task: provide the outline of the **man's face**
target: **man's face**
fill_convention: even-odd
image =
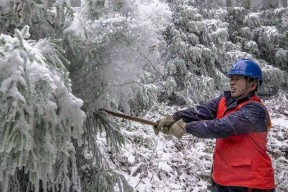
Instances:
[[[244,97],[248,95],[251,89],[247,88],[247,81],[244,76],[236,75],[232,75],[230,79],[230,83],[231,95],[234,99],[235,98],[239,99]],[[241,96],[241,97],[238,96],[242,95]],[[237,98],[238,97],[240,98]]]

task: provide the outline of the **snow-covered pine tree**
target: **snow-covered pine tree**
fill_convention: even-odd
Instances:
[[[101,148],[98,136],[100,134],[105,134],[110,147],[110,153],[108,155],[113,157],[123,143],[123,137],[117,125],[107,118],[103,112],[97,111],[102,108],[117,110],[130,114],[136,114],[144,111],[153,105],[157,99],[157,83],[162,76],[163,70],[163,63],[160,59],[163,40],[161,37],[161,30],[163,30],[169,21],[171,14],[166,4],[156,1],[146,2],[121,0],[117,1],[107,0],[87,0],[82,2],[81,8],[76,12],[74,20],[71,24],[65,31],[65,39],[66,51],[68,58],[71,62],[69,68],[73,85],[73,90],[76,95],[84,100],[85,104],[84,108],[87,115],[87,120],[85,126],[85,135],[89,152],[92,151],[97,165],[90,180],[86,179],[82,185],[87,190],[103,189],[105,191],[112,191],[111,186],[107,188],[112,176],[116,179],[111,182],[116,185],[122,185],[123,191],[127,191],[131,190],[121,177],[110,170],[100,153]],[[145,9],[149,6],[154,3],[153,12],[151,8]],[[101,179],[101,182],[95,182]]]
[[[65,65],[63,64],[68,61],[64,59],[62,50],[54,44],[44,39],[38,41],[26,40],[30,36],[29,31],[29,27],[26,26],[20,31],[16,29],[14,37],[7,35],[1,34],[0,39],[0,152],[0,186],[2,192],[13,191],[13,192],[34,191],[39,191],[40,189],[44,191],[81,191],[81,185],[76,164],[75,149],[72,142],[73,138],[81,146],[81,141],[82,127],[85,116],[84,112],[80,109],[84,102],[71,94],[71,85]]]
[[[51,124],[54,137],[57,130],[66,135],[64,139],[60,134],[50,142],[57,142],[51,144],[45,140],[41,141],[48,143],[47,146],[40,142],[40,136],[36,138],[34,143],[33,135],[26,139],[28,143],[32,145],[27,149],[28,153],[34,148],[43,150],[43,153],[52,150],[50,159],[48,159],[49,163],[44,167],[34,163],[29,155],[29,167],[25,168],[22,166],[11,167],[17,171],[12,170],[9,172],[16,174],[11,174],[11,178],[8,176],[6,168],[0,169],[6,171],[2,174],[4,181],[0,184],[3,189],[13,191],[25,191],[30,189],[37,192],[39,188],[45,191],[48,189],[50,191],[81,191],[79,177],[77,171],[79,168],[79,174],[82,178],[84,183],[88,181],[93,181],[83,187],[83,191],[97,191],[97,187],[102,190],[100,183],[108,189],[111,189],[116,186],[113,183],[114,176],[108,175],[112,172],[103,173],[99,171],[100,167],[101,161],[96,162],[96,167],[93,163],[94,161],[85,157],[85,148],[78,146],[74,139],[70,140],[71,133],[75,134],[73,137],[77,136],[78,143],[79,141],[79,134],[76,133],[79,128],[73,126],[68,118],[72,117],[82,125],[83,121],[82,117],[76,117],[76,109],[69,115],[63,116],[57,103],[66,101],[66,105],[63,109],[69,109],[73,110],[78,101],[79,112],[82,105],[83,104],[71,95],[71,87],[66,68],[68,62],[65,58],[62,49],[51,42],[61,44],[62,33],[64,25],[69,25],[72,11],[69,7],[69,0],[60,1],[56,0],[51,7],[51,1],[43,0],[36,0],[20,1],[9,0],[0,2],[0,11],[1,19],[0,23],[1,29],[1,33],[12,35],[15,27],[19,27],[27,25],[34,25],[29,29],[30,34],[23,32],[24,36],[19,36],[19,41],[24,43],[23,47],[19,46],[19,49],[26,50],[28,44],[32,49],[26,54],[32,57],[36,54],[41,59],[38,64],[46,63],[48,70],[58,72],[59,79],[51,79],[48,75],[41,73],[41,71],[35,75],[44,75],[45,81],[40,79],[35,89],[33,84],[26,83],[29,87],[28,88],[20,85],[21,82],[14,86],[20,87],[22,91],[30,90],[30,86],[35,90],[32,99],[39,101],[39,103],[31,101],[30,105],[34,104],[38,106],[42,109],[35,117],[34,121],[38,121],[42,122],[41,118],[47,119],[46,115],[43,111],[48,104],[55,108],[56,112],[48,112],[49,117],[54,118],[55,121]],[[11,36],[3,35],[3,51],[1,56],[6,57],[8,51],[7,47],[14,47],[17,51],[17,42],[13,45],[14,39],[6,43],[6,39]],[[68,89],[69,95],[64,94],[58,97],[60,101],[55,98],[50,98],[49,94],[53,96],[53,94],[58,86]],[[48,129],[50,125],[46,125],[43,119],[43,126],[37,124],[29,125],[31,129],[35,129],[37,134],[40,129]],[[123,187],[130,190],[128,185],[123,177],[114,173],[117,182],[122,183]],[[115,137],[108,137],[108,142],[115,144],[113,149],[119,147],[116,141],[120,134],[114,134]],[[84,135],[84,141],[89,140],[90,136],[89,128]],[[95,172],[90,176],[91,170],[97,170],[97,174],[98,182],[95,183],[96,179],[93,177]],[[32,39],[40,39],[37,43],[31,40],[25,41],[28,36],[32,36]],[[5,159],[12,158],[13,153],[5,153]],[[67,142],[67,149],[58,146],[64,143],[61,142]],[[66,126],[67,130],[60,129],[58,123]],[[47,98],[54,100],[57,105],[55,107]],[[109,183],[102,182],[103,178],[109,179]],[[96,121],[102,118],[103,115],[97,115]],[[107,121],[102,122],[102,126],[107,127]],[[38,158],[37,154],[31,153],[33,158]],[[54,38],[46,41],[40,38]],[[58,151],[57,147],[63,151],[64,155]],[[57,86],[51,85],[55,81]],[[5,118],[5,116],[1,116],[1,120]],[[61,120],[67,118],[67,120],[63,122]],[[121,185],[117,186],[121,191]],[[18,68],[14,68],[10,71],[16,70]],[[26,63],[26,56],[23,62]],[[60,85],[63,80],[64,85]],[[100,152],[96,156],[101,156]],[[28,163],[23,160],[23,164]],[[71,130],[68,129],[71,124]],[[24,31],[28,29],[26,26]],[[53,126],[57,128],[55,131]],[[76,158],[77,160],[77,168],[76,165]],[[60,118],[56,116],[61,115]],[[65,99],[62,97],[68,97]],[[67,166],[68,164],[73,166]],[[41,161],[45,162],[39,158]]]
[[[271,95],[276,94],[279,89],[287,89],[287,84],[288,80],[287,75],[287,55],[287,7],[281,7],[277,9],[266,9],[262,10],[246,7],[242,4],[237,5],[231,1],[231,6],[227,8],[223,7],[223,1],[215,2],[212,5],[210,1],[200,1],[196,0],[184,1],[176,1],[170,0],[170,4],[173,11],[173,22],[165,32],[164,35],[168,45],[167,57],[168,65],[167,72],[165,78],[166,92],[169,92],[168,100],[174,103],[178,100],[178,103],[191,105],[207,101],[227,88],[227,79],[225,75],[233,62],[237,59],[242,58],[252,58],[258,60],[264,72],[264,83],[260,90],[261,95]],[[277,80],[271,80],[270,77],[277,77],[281,77]],[[245,1],[253,5],[257,2],[252,2]]]
[[[170,12],[166,11],[160,12],[168,6],[164,4],[154,5],[158,7],[157,14],[153,14],[150,10],[144,10],[147,5],[134,1],[87,0],[82,3],[82,6],[76,14],[73,22],[65,31],[65,45],[67,45],[67,54],[71,62],[70,68],[72,80],[75,80],[75,91],[89,106],[89,110],[94,111],[104,107],[119,109],[127,113],[139,111],[130,104],[140,90],[145,95],[139,95],[137,104],[147,108],[153,104],[153,100],[157,99],[156,88],[147,84],[157,82],[163,72],[163,61],[160,60],[161,49],[163,45],[163,39],[161,39],[161,32],[169,22]],[[77,76],[82,76],[81,81],[77,80]]]
[[[228,22],[230,25],[230,34],[234,34],[231,37],[231,41],[239,46],[240,50],[248,53],[252,56],[259,59],[259,62],[264,72],[264,83],[260,90],[260,94],[267,95],[275,95],[278,91],[282,89],[286,90],[288,81],[287,74],[288,69],[286,63],[288,62],[287,41],[286,39],[288,26],[288,21],[287,17],[288,11],[288,7],[284,8],[270,9],[255,12],[243,9],[229,9]],[[235,20],[237,17],[237,23],[231,21]]]
[[[68,15],[72,13],[70,6],[70,0],[56,0],[54,4],[49,4],[49,0],[24,0],[26,1],[18,0],[4,0],[0,2],[0,14],[1,18],[0,23],[0,33],[5,33],[13,36],[15,28],[22,28],[26,25],[33,26],[30,30],[31,38],[38,40],[38,39],[51,37],[56,38],[61,38],[62,36],[63,28],[65,23],[65,19],[69,19]]]

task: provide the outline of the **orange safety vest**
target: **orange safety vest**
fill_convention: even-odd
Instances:
[[[245,134],[243,134],[216,139],[216,145],[213,157],[213,170],[212,177],[215,183],[225,186],[240,186],[261,189],[271,189],[275,188],[274,174],[271,159],[267,153],[267,147],[266,149],[268,131],[271,127],[271,121],[267,110],[268,120],[268,128],[266,132],[252,132]],[[237,107],[226,111],[227,107],[225,97],[221,99],[218,105],[217,118],[221,118],[240,109],[243,106],[249,102],[257,102],[261,103],[261,100],[256,96],[252,96],[249,100],[239,104]]]

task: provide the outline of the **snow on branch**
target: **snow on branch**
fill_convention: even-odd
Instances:
[[[55,48],[55,46],[47,40],[35,41],[24,39],[29,37],[29,27],[27,25],[20,31],[16,29],[14,37],[1,34],[0,39],[0,135],[0,182],[3,192],[10,191],[14,191],[16,181],[11,176],[15,175],[22,169],[28,177],[27,189],[33,189],[38,192],[40,187],[47,191],[48,186],[53,187],[60,188],[64,191],[68,191],[72,185],[76,192],[81,190],[76,166],[75,151],[71,139],[74,138],[81,144],[82,125],[85,118],[85,113],[80,109],[84,103],[72,94],[70,82],[61,57],[61,52]],[[67,174],[71,168],[72,174]],[[18,181],[19,185],[23,185]]]

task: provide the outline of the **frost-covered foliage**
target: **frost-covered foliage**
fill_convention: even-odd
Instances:
[[[89,111],[95,111],[101,108],[107,108],[120,109],[129,114],[131,107],[134,112],[139,112],[139,108],[148,107],[154,104],[157,99],[156,88],[152,83],[155,84],[161,76],[163,72],[163,63],[160,59],[160,51],[163,43],[160,34],[169,21],[170,13],[168,6],[157,1],[149,1],[145,3],[141,3],[137,1],[111,1],[87,0],[76,14],[73,22],[70,27],[66,29],[66,41],[69,46],[67,49],[68,58],[72,61],[70,68],[75,87],[75,91],[86,103]],[[81,76],[81,81],[77,78]],[[153,10],[149,7],[153,6]]]
[[[174,5],[173,25],[171,25],[165,31],[164,36],[168,44],[168,51],[167,58],[169,66],[167,69],[167,79],[172,79],[175,81],[177,89],[169,92],[171,94],[162,99],[175,100],[183,100],[182,104],[202,103],[207,101],[219,93],[215,88],[216,85],[219,90],[223,90],[227,85],[227,79],[223,73],[223,69],[218,66],[227,66],[227,61],[223,62],[224,58],[227,53],[226,45],[230,45],[228,41],[228,24],[225,22],[219,19],[223,13],[219,12],[216,14],[220,17],[208,18],[206,13],[195,7],[183,3]],[[200,90],[196,92],[192,90]],[[186,92],[189,94],[182,94]],[[204,81],[201,79],[207,79]]]
[[[61,49],[54,44],[44,39],[39,41],[25,40],[30,37],[28,25],[20,31],[16,29],[14,37],[7,35],[1,34],[0,39],[0,119],[0,184],[2,192],[11,191],[39,191],[39,189],[53,191],[81,191],[81,186],[76,165],[75,149],[72,142],[73,137],[81,145],[82,124],[85,118],[84,112],[80,109],[83,104],[82,100],[75,97],[71,92],[71,85],[67,70],[63,64],[68,61],[63,58]]]
[[[276,95],[270,98],[269,100],[265,101],[266,106],[271,113],[272,123],[272,128],[270,131],[268,141],[268,149],[271,155],[272,155],[276,178],[277,184],[277,190],[284,191],[288,189],[288,179],[287,181],[288,175],[288,131],[287,127],[288,113],[288,96],[287,92],[283,91],[279,91]]]
[[[25,25],[34,26],[30,29],[31,37],[34,39],[46,38],[50,37],[57,38],[61,37],[63,30],[65,19],[71,12],[69,8],[70,0],[56,0],[53,7],[49,4],[49,0],[24,0],[26,1],[18,0],[0,0],[0,14],[1,18],[0,23],[0,33],[3,33],[13,35],[15,27],[20,28],[24,27]]]
[[[259,92],[262,93],[270,95],[274,95],[279,91],[281,92],[282,89],[286,89],[286,85],[288,80],[287,72],[280,69],[267,64],[265,61],[260,61],[259,63],[262,69],[263,74],[264,84],[269,85],[267,86],[260,86]]]
[[[252,56],[260,59],[259,62],[263,64],[261,66],[265,74],[264,79],[264,86],[261,92],[266,95],[276,94],[279,89],[287,89],[287,68],[288,58],[287,49],[288,51],[287,42],[287,30],[288,22],[287,18],[288,12],[288,8],[280,8],[278,9],[272,9],[259,12],[253,12],[243,9],[234,9],[229,11],[229,17],[231,21],[238,19],[237,23],[230,27],[230,31],[232,42],[239,45],[242,50],[248,53]],[[270,90],[274,90],[271,93]],[[268,66],[270,65],[275,67]]]
[[[233,19],[238,18],[237,26],[232,27],[230,32],[234,33],[233,40],[239,43],[243,46],[244,50],[255,55],[257,57],[265,60],[275,66],[287,71],[287,65],[284,65],[288,62],[287,47],[287,38],[286,40],[288,25],[288,8],[281,8],[277,9],[273,9],[267,10],[260,12],[250,12],[246,10],[239,10],[239,14],[234,14],[237,12],[229,12]],[[249,47],[249,41],[253,48],[252,50],[250,45]]]
[[[167,5],[156,0],[144,2],[138,1],[116,1],[88,0],[82,2],[82,6],[75,14],[74,20],[71,24],[65,31],[65,42],[67,56],[71,63],[69,67],[73,84],[73,90],[75,94],[84,100],[87,117],[85,132],[86,142],[89,147],[87,151],[92,152],[97,166],[93,173],[94,177],[82,185],[87,190],[96,190],[101,189],[110,182],[108,177],[112,172],[107,173],[107,167],[101,155],[99,143],[95,142],[98,134],[105,134],[112,154],[116,154],[123,142],[123,138],[117,124],[113,123],[98,110],[102,108],[122,111],[126,113],[132,113],[137,114],[157,103],[157,82],[162,77],[164,65],[161,60],[161,50],[164,42],[161,33],[169,21],[171,13]],[[114,173],[115,183],[120,184],[124,182],[119,176]],[[123,191],[131,190],[126,184]],[[100,180],[101,176],[101,182],[95,184],[93,180]],[[110,187],[105,190],[111,191]]]
[[[201,9],[205,9],[210,8],[208,9],[214,8],[239,7],[243,7],[247,9],[256,10],[254,11],[272,8],[278,8],[287,7],[287,0],[241,0],[243,1],[237,0],[188,0],[190,5],[200,7]]]
[[[161,97],[162,101],[168,101],[175,104],[189,104],[206,102],[207,101],[222,91],[228,88],[226,74],[236,60],[242,58],[248,58],[256,60],[260,64],[264,71],[264,83],[260,90],[260,94],[265,95],[271,95],[276,94],[279,89],[287,89],[287,52],[287,42],[288,8],[271,9],[253,12],[254,9],[247,9],[244,7],[236,7],[235,4],[226,9],[211,9],[211,1],[170,1],[173,14],[173,23],[167,28],[163,34],[168,45],[167,53],[165,58],[168,64],[165,73],[163,84],[165,95]],[[209,83],[200,80],[204,79],[210,79]],[[224,3],[219,2],[219,6]],[[199,86],[206,89],[199,88]]]
[[[282,90],[277,93],[277,94],[272,97],[267,101],[267,105],[269,105],[269,111],[270,111],[277,114],[277,113],[281,116],[280,114],[283,114],[288,116],[288,93]]]

